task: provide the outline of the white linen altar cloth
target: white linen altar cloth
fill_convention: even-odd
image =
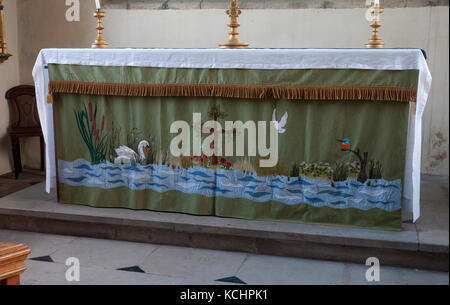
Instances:
[[[46,190],[50,193],[50,188],[56,186],[56,177],[53,129],[53,120],[52,105],[46,104],[46,100],[48,85],[48,73],[44,67],[49,64],[61,64],[111,66],[128,66],[174,68],[271,69],[341,69],[420,70],[419,77],[416,111],[414,116],[411,111],[409,123],[404,188],[404,209],[413,212],[414,223],[420,216],[421,137],[422,131],[422,117],[426,104],[432,80],[425,58],[421,50],[417,49],[130,49],[126,49],[44,49],[39,52],[33,71],[33,77],[35,82],[38,110],[46,144]]]

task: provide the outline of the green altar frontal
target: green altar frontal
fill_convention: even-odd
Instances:
[[[49,64],[49,100],[53,102],[58,194],[59,202],[94,206],[152,210],[251,219],[339,225],[395,230],[401,230],[401,213],[410,102],[416,101],[418,70],[387,71],[383,70],[348,70],[342,69],[272,70],[165,68],[85,66]],[[278,122],[278,161],[271,167],[261,167],[262,156],[259,146],[254,156],[247,148],[242,156],[195,154],[205,148],[191,140],[189,155],[173,156],[169,146],[178,133],[171,133],[171,124],[176,121],[185,121],[190,128],[190,139],[195,137],[194,114],[198,114],[202,123],[213,120],[225,126],[226,121]],[[242,132],[246,142],[256,140],[246,129],[224,129],[220,131],[235,141]],[[202,141],[211,134],[199,132]],[[272,138],[265,136],[267,147]],[[126,158],[131,150],[134,157]]]

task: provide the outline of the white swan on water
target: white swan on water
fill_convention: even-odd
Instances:
[[[148,153],[150,149],[150,146],[149,142],[144,140],[139,143],[138,149],[138,153],[137,153],[132,149],[128,147],[123,145],[118,148],[115,149],[117,156],[114,160],[115,165],[116,164],[133,163],[143,162],[146,158],[144,150],[145,149]]]

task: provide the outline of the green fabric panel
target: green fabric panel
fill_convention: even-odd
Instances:
[[[85,96],[66,94],[59,94],[54,105],[56,116],[55,124],[58,159],[73,161],[79,158],[89,159],[89,153],[77,129],[73,109],[81,109],[90,102],[96,102],[98,106],[98,113],[105,115],[105,133],[111,133],[113,121],[121,127],[121,145],[126,145],[126,137],[133,128],[137,128],[145,137],[156,136],[156,149],[169,150],[170,142],[176,135],[169,132],[171,123],[180,119],[191,124],[193,112],[202,113],[202,124],[210,119],[207,114],[212,105],[219,105],[221,110],[228,115],[226,120],[239,121],[271,121],[273,108],[276,105],[279,119],[286,111],[289,115],[287,133],[279,135],[279,149],[280,165],[287,171],[294,162],[332,162],[344,160],[350,161],[356,160],[353,154],[346,154],[342,152],[336,139],[350,138],[353,147],[369,152],[369,158],[375,158],[383,164],[383,178],[390,180],[403,179],[405,162],[409,104],[398,102],[383,102],[377,103],[356,101],[350,102],[333,101],[329,102],[313,101],[295,103],[285,100],[277,101],[265,101],[256,103],[252,100],[190,97],[125,97]],[[235,162],[238,157],[230,157]],[[108,155],[114,153],[113,147]]]
[[[209,69],[133,67],[125,66],[119,67],[63,65],[49,64],[50,80],[62,80],[92,82],[129,83],[172,84],[182,83],[203,84],[230,84],[304,86],[383,86],[413,88],[418,88],[418,70],[370,70],[348,69],[304,69],[300,70],[288,69],[282,73],[278,70],[234,69]]]
[[[279,135],[279,165],[272,169],[265,169],[261,175],[287,175],[293,162],[329,162],[356,161],[355,155],[342,152],[336,139],[350,138],[353,147],[369,152],[369,157],[379,160],[383,166],[383,180],[403,180],[404,174],[409,107],[408,103],[378,103],[355,101],[343,102],[339,101],[327,102],[310,101],[300,102],[264,100],[256,103],[252,100],[188,97],[134,97],[88,96],[65,94],[56,94],[54,103],[56,151],[58,159],[70,162],[80,159],[90,160],[90,154],[79,133],[74,114],[90,103],[97,105],[97,118],[99,127],[101,117],[105,115],[104,134],[111,137],[113,124],[121,127],[117,144],[127,145],[128,137],[133,129],[140,131],[143,139],[154,137],[154,147],[159,151],[168,151],[171,139],[177,135],[169,133],[171,123],[181,119],[192,125],[192,113],[197,112],[202,113],[202,124],[211,118],[207,115],[212,106],[220,106],[220,110],[227,114],[226,120],[257,121],[271,121],[273,108],[277,107],[278,119],[287,111],[289,115],[286,133]],[[134,191],[125,187],[102,189],[91,187],[75,186],[59,183],[59,194],[62,202],[86,204],[94,206],[173,211],[202,215],[212,215],[264,220],[277,220],[309,223],[332,224],[388,229],[399,229],[401,225],[401,214],[399,210],[390,212],[374,208],[366,211],[352,208],[339,209],[301,204],[290,206],[277,201],[255,202],[243,198],[235,199],[189,194],[177,191],[158,192],[151,190]],[[114,153],[115,146],[108,143],[107,158]],[[241,157],[227,157],[234,165],[240,161]],[[252,166],[257,170],[257,158],[250,158]]]
[[[123,208],[127,208],[137,210],[151,210],[169,212],[178,212],[197,215],[214,215],[214,199],[209,197],[193,194],[184,194],[177,191],[169,191],[162,193],[151,190],[134,191],[126,187],[119,187],[107,191],[97,188],[89,188],[82,186],[72,186],[60,183],[59,186],[59,195],[62,203],[81,204],[96,207]]]
[[[226,117],[218,119],[224,128],[224,121],[270,121],[275,107],[278,121],[286,111],[289,115],[285,133],[279,135],[279,162],[274,168],[261,168],[257,157],[226,157],[233,165],[232,172],[242,170],[253,172],[257,178],[267,177],[290,176],[292,165],[303,162],[314,165],[354,162],[358,160],[355,154],[342,151],[341,144],[336,139],[350,138],[352,149],[369,153],[369,159],[377,159],[382,166],[382,181],[391,182],[400,181],[396,191],[401,192],[405,169],[406,145],[410,103],[398,102],[345,101],[306,101],[235,99],[208,97],[140,97],[90,96],[70,94],[55,94],[54,113],[56,151],[58,162],[58,176],[66,180],[58,182],[59,197],[61,202],[83,204],[101,207],[117,207],[252,219],[340,225],[397,230],[401,228],[401,208],[386,211],[385,207],[365,209],[352,207],[339,209],[339,202],[332,202],[327,206],[316,206],[312,203],[302,202],[294,204],[288,204],[274,198],[274,191],[267,201],[250,200],[245,197],[229,198],[216,190],[213,196],[176,190],[132,189],[132,182],[138,188],[131,172],[154,166],[163,159],[168,163],[192,169],[192,165],[183,158],[175,158],[168,153],[170,142],[178,134],[170,134],[170,125],[177,120],[186,121],[192,127],[194,113],[201,113],[202,123],[210,120],[210,109],[219,107]],[[141,83],[204,83],[266,85],[329,86],[392,86],[417,88],[418,71],[340,70],[273,70],[204,69],[77,66],[73,65],[49,65],[50,79],[95,82]],[[137,151],[137,143],[142,140],[150,141],[151,150],[146,155],[146,162],[126,169],[121,168],[119,173],[107,168],[100,174],[94,170],[112,163],[99,163],[94,159],[103,154],[107,161],[112,162],[116,156],[115,149],[124,144]],[[100,154],[93,154],[83,139],[83,127],[77,124],[76,113],[84,113],[87,122],[90,103],[94,117],[89,119],[92,125],[94,121],[99,131]],[[347,187],[335,182],[320,169],[312,171],[307,169],[303,175],[308,179],[319,181],[335,192],[339,192],[337,186]],[[66,176],[67,166],[72,166],[69,170],[83,172],[84,177]],[[100,181],[104,187],[80,185],[91,179]],[[377,187],[378,180],[373,180],[363,186],[366,190]],[[395,193],[394,189],[387,187],[371,193]],[[129,186],[110,187],[119,180]],[[350,172],[350,181],[356,178],[358,172]],[[144,177],[152,183],[160,178]],[[208,167],[210,171],[217,172],[217,167]],[[91,131],[84,134],[96,138]],[[287,181],[299,181],[296,176]]]
[[[164,212],[180,212],[197,215],[213,215],[246,219],[272,221],[278,221],[300,223],[310,223],[326,225],[336,225],[352,227],[363,227],[371,229],[401,230],[401,210],[393,212],[387,212],[376,208],[368,211],[364,211],[352,208],[348,209],[336,209],[325,207],[318,208],[303,204],[289,206],[279,202],[273,201],[262,203],[255,202],[245,199],[230,199],[217,197],[214,206],[209,197],[191,194],[185,194],[175,191],[160,193],[151,190],[139,191],[133,191],[124,187],[114,189],[107,192],[97,188],[90,188],[79,186],[72,186],[60,184],[61,203],[81,204],[95,207],[112,208],[129,208],[139,210],[152,210]]]
[[[401,230],[401,210],[390,212],[375,208],[367,211],[363,211],[356,208],[338,209],[327,207],[316,207],[306,204],[300,204],[292,206],[275,201],[260,203],[256,203],[246,199],[235,199],[231,200],[223,197],[216,197],[215,210],[217,216],[270,221],[274,220],[286,222],[309,223],[325,225],[335,225],[355,227],[363,227],[372,229]]]

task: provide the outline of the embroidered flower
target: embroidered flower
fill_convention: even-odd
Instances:
[[[226,162],[226,158],[221,157],[223,158],[220,159],[220,163],[225,164]]]

